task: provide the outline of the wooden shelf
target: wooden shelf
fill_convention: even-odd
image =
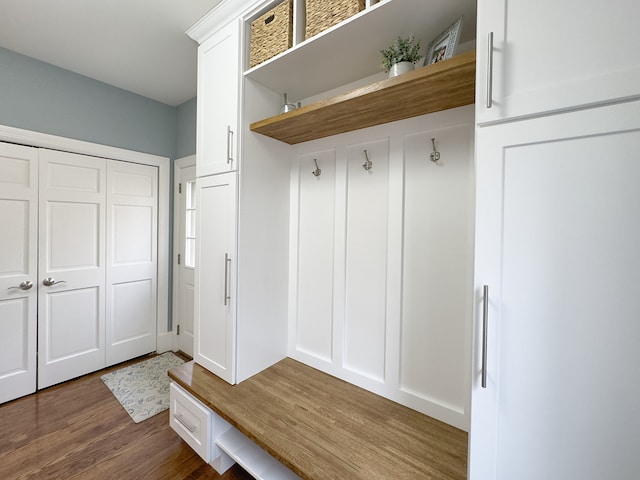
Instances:
[[[475,52],[468,52],[442,62],[420,68],[400,76],[383,80],[335,97],[308,105],[296,110],[253,123],[249,126],[252,131],[277,139],[289,144],[294,144],[381,124],[475,103]]]

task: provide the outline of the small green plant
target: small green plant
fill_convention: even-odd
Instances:
[[[387,48],[379,51],[382,55],[382,61],[381,66],[385,72],[388,72],[394,64],[401,62],[410,62],[414,64],[421,58],[419,51],[421,46],[419,41],[416,42],[413,34],[406,38],[397,37],[393,44]]]

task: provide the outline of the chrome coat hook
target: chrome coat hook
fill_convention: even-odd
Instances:
[[[372,169],[372,163],[369,158],[368,153],[368,152],[365,148],[364,153],[366,160],[364,164],[361,166],[367,171],[368,171]]]
[[[312,170],[313,175],[317,177],[321,175],[321,170],[318,165],[317,159],[314,158],[314,161],[316,168],[313,172]]]
[[[433,146],[433,152],[430,153],[430,160],[435,163],[436,162],[441,159],[440,158],[440,152],[437,151],[435,142],[435,138],[431,138],[432,148]]]

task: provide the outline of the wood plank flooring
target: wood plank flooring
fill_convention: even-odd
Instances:
[[[102,374],[136,362],[132,361],[41,391],[35,394],[0,405],[0,479],[62,479],[67,480],[90,479],[202,479],[247,480],[253,478],[236,465],[221,476],[201,459],[169,426],[169,412],[165,411],[138,424],[134,423],[100,378]]]

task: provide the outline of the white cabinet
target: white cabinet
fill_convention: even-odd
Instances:
[[[194,358],[201,365],[232,384],[239,382],[286,357],[288,198],[289,166],[284,146],[249,133],[248,122],[271,114],[280,97],[251,82],[242,82],[240,58],[246,49],[246,40],[243,29],[243,11],[250,7],[240,2],[225,1],[221,3],[187,33],[200,43],[198,88],[197,199]]]
[[[640,22],[640,3],[620,0],[604,3],[595,3],[586,8],[584,2],[577,0],[526,2],[510,0],[480,0],[478,4],[478,14],[476,105],[477,122],[481,123],[594,104],[640,95],[640,58],[637,53],[639,38],[637,26]],[[492,76],[487,67],[491,55],[493,63]],[[489,35],[493,34],[493,49],[489,44]],[[489,82],[492,91],[488,93]]]
[[[578,478],[588,480],[613,479],[634,480],[639,473],[640,387],[637,381],[637,366],[640,362],[640,304],[638,300],[640,261],[640,204],[638,148],[640,141],[640,103],[632,102],[490,127],[478,130],[475,314],[469,479],[529,480]],[[482,348],[484,326],[487,333],[486,351]],[[488,286],[488,296],[484,299],[483,286]],[[486,371],[486,388],[481,382]]]
[[[237,175],[234,171],[226,174],[197,178],[197,217],[196,252],[194,344],[194,359],[198,363],[230,383],[235,383],[235,351],[236,259]]]
[[[201,44],[198,49],[197,131],[197,176],[203,176],[237,169],[238,122],[240,70],[239,20],[230,23]]]

